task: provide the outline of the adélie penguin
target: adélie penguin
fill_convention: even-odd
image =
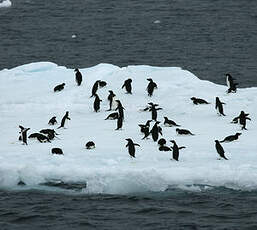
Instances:
[[[140,145],[133,142],[132,139],[128,138],[126,139],[128,142],[126,146],[127,148],[128,146],[128,151],[130,156],[132,157],[130,158],[135,158],[135,146],[140,146]]]
[[[224,154],[225,152],[223,148],[218,140],[215,140],[215,146],[216,150],[220,157],[226,159],[224,160],[228,160]]]

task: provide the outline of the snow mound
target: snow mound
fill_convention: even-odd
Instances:
[[[0,3],[0,8],[11,7],[12,3],[10,0],[5,0],[1,2]]]
[[[56,186],[65,187],[83,187],[82,191],[88,193],[106,193],[121,194],[133,192],[156,191],[164,191],[171,186],[175,186],[188,189],[188,186],[196,184],[210,186],[223,186],[231,188],[248,190],[257,188],[257,159],[256,148],[257,125],[254,117],[257,113],[257,88],[249,88],[239,89],[236,94],[227,94],[225,86],[201,80],[188,71],[175,67],[130,66],[121,68],[110,64],[101,64],[80,70],[83,76],[83,82],[79,88],[76,84],[74,78],[74,70],[48,62],[38,62],[0,71],[0,125],[1,129],[0,148],[0,188],[15,188],[20,181],[24,182],[27,188],[54,185],[53,181],[59,181]],[[158,120],[162,122],[163,136],[167,141],[175,139],[179,146],[187,146],[180,153],[179,163],[171,160],[171,152],[160,152],[156,143],[151,138],[143,141],[138,125],[144,123],[151,118],[151,113],[139,111],[146,106],[148,102],[158,103],[163,110],[158,111]],[[19,125],[31,128],[30,134],[49,127],[48,122],[52,116],[56,116],[59,123],[52,128],[57,128],[63,115],[66,111],[70,112],[71,120],[65,125],[68,129],[58,129],[59,138],[49,143],[40,143],[35,140],[28,140],[27,146],[21,144],[18,140]],[[113,90],[125,108],[125,119],[122,130],[115,131],[116,121],[104,120],[110,112],[106,111],[108,107],[108,90]],[[224,138],[237,132],[242,132],[239,140],[231,143],[222,144],[229,160],[218,160],[214,140]],[[96,80],[102,80],[107,82],[107,86],[98,90],[99,97],[103,100],[100,111],[96,114],[93,110],[93,98],[90,98],[92,86]],[[164,115],[197,135],[193,136],[178,136],[173,127],[167,127],[163,125]],[[247,123],[248,131],[242,131],[238,125],[230,123],[233,118],[238,115],[242,109],[249,114],[252,120]],[[131,159],[128,154],[126,138],[131,138],[142,147],[136,147],[136,159]],[[225,117],[218,116],[214,108],[216,95],[225,103],[224,107]],[[146,88],[149,76],[159,85],[151,98],[146,94]],[[126,78],[132,78],[132,95],[126,94],[121,87]],[[195,106],[190,99],[193,96],[203,98],[212,104]],[[64,90],[55,94],[52,89],[62,82],[66,83]],[[52,155],[50,150],[54,147],[62,148],[64,155]],[[92,150],[85,150],[85,144],[91,140],[95,142],[96,148]]]

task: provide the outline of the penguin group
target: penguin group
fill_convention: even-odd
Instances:
[[[183,146],[179,147],[174,139],[168,141],[171,145],[167,145],[167,141],[163,137],[161,123],[158,119],[158,110],[165,110],[155,103],[149,102],[145,108],[140,111],[151,113],[151,119],[149,119],[143,124],[138,124],[140,131],[143,135],[142,140],[146,141],[147,139],[151,138],[158,146],[159,151],[164,152],[172,152],[171,157],[172,160],[179,161],[179,151],[187,147]],[[121,101],[115,97],[116,95],[113,90],[109,90],[109,95],[107,96],[108,108],[106,111],[112,111],[104,120],[117,120],[116,127],[114,130],[122,130],[123,126],[125,109]],[[28,136],[28,132],[31,128],[25,128],[20,125],[20,132],[19,140],[23,142],[23,144],[28,145],[27,138],[36,138],[40,143],[45,142],[51,143],[59,134],[53,129],[43,129],[36,133],[33,133]],[[106,81],[96,80],[92,87],[90,98],[94,97],[93,108],[96,113],[101,112],[100,105],[102,101],[97,93],[98,89],[107,86]],[[178,136],[195,136],[196,134],[187,129],[182,129],[180,123],[178,124],[166,116],[164,116],[163,126],[168,127],[175,127],[175,130]],[[220,141],[216,139],[215,142],[215,147],[218,154],[223,159],[228,160],[221,143],[225,143],[232,142],[239,139],[239,136],[243,133],[236,133],[235,135],[231,135],[226,137]],[[239,115],[232,120],[231,123],[240,123],[242,130],[247,130],[245,121],[250,120],[249,115],[242,110]],[[127,144],[124,146],[128,148],[128,152],[131,158],[136,158],[136,146],[140,147],[140,145],[136,143],[130,138],[126,138]],[[228,88],[227,93],[237,93],[237,84],[230,74],[226,74],[226,81]],[[154,91],[158,89],[157,84],[152,78],[147,78],[148,84],[146,88],[147,94],[150,99],[154,96]],[[215,108],[219,116],[225,116],[223,105],[227,105],[218,98],[220,97],[216,97],[215,104]],[[127,94],[132,95],[132,78],[127,78],[121,87],[122,91],[124,88]],[[192,97],[190,98],[195,106],[207,105],[212,104],[202,98]],[[81,86],[83,78],[81,72],[77,68],[74,70],[75,74],[75,79],[77,86]],[[68,120],[71,120],[69,116],[69,111],[66,111],[57,129],[65,128],[65,125]],[[85,145],[86,149],[94,149],[96,144],[92,141],[88,141]],[[65,83],[57,85],[54,89],[54,92],[56,92],[64,90]],[[58,148],[52,148],[51,152],[54,154],[63,155],[62,149]],[[49,126],[53,126],[57,124],[56,116],[53,116],[48,123]]]

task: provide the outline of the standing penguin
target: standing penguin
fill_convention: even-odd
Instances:
[[[128,78],[130,79],[125,80],[123,85],[122,88],[126,87],[125,88],[128,94],[132,94],[132,89],[131,82],[132,84],[132,79]]]
[[[64,128],[65,122],[67,118],[67,120],[71,120],[69,117],[69,111],[66,111],[66,114],[64,116],[61,121],[61,125],[56,129],[58,129],[62,127]]]
[[[82,75],[78,68],[77,68],[73,71],[76,72],[75,77],[76,82],[78,86],[80,86],[82,82]]]
[[[228,88],[227,93],[231,93],[232,92],[236,93],[237,89],[236,90],[236,86],[239,84],[234,82],[235,79],[228,73],[224,76],[226,76],[226,81]]]
[[[154,104],[151,102],[147,104],[151,105],[150,106],[149,111],[151,111],[152,115],[152,120],[155,120],[156,122],[157,118],[157,112],[158,110],[162,110],[162,108],[157,108],[155,107],[159,105],[158,104]]]
[[[114,103],[114,99],[116,95],[114,94],[112,90],[109,90],[109,94],[107,99],[109,102],[109,109],[106,111],[111,111],[112,109],[112,107]]]
[[[173,151],[171,152],[173,152],[173,156],[172,156],[174,160],[178,161],[179,159],[179,150],[187,147],[181,146],[183,147],[178,147],[178,146],[174,140],[169,141],[173,143],[173,147],[172,145],[171,147]]]
[[[123,120],[124,118],[124,111],[122,111],[126,109],[124,108],[119,100],[116,100],[117,104],[117,108],[114,110],[118,110],[119,115]]]
[[[95,96],[96,92],[97,92],[100,80],[97,80],[94,84],[92,88],[92,93],[91,97]]]
[[[157,121],[156,121],[150,132],[152,134],[152,138],[155,143],[158,139],[160,131],[160,127],[159,129],[158,124],[161,122]]]
[[[240,115],[232,120],[235,121],[232,123],[236,123],[238,122],[238,118],[239,120],[240,125],[242,125],[242,130],[245,129],[243,130],[247,130],[246,127],[246,120],[251,120],[248,116],[250,115],[248,114],[247,114],[243,111],[241,111]]]
[[[22,143],[27,145],[27,131],[31,129],[29,128],[24,128],[23,126],[19,126],[20,130],[21,129],[20,133],[21,135],[21,140],[24,142]]]
[[[94,94],[95,98],[94,104],[93,105],[95,113],[96,111],[97,113],[100,109],[100,102],[102,101],[97,94]]]
[[[147,87],[148,96],[150,96],[151,97],[153,93],[154,89],[157,89],[157,84],[150,78],[146,79],[150,82],[149,83]]]
[[[122,128],[123,122],[123,118],[119,115],[118,114],[117,124],[117,128],[114,130],[118,130]]]
[[[135,146],[141,146],[139,144],[133,143],[132,139],[129,138],[125,140],[129,141],[128,142],[126,146],[127,148],[128,146],[128,150],[129,154],[131,157],[132,159],[132,157],[135,158]]]
[[[226,160],[228,160],[225,156],[224,154],[225,152],[223,148],[218,140],[215,140],[216,143],[215,146],[217,152],[220,156],[221,157],[225,159]]]
[[[226,104],[222,102],[221,102],[217,96],[216,98],[215,109],[216,109],[218,114],[221,115],[226,116],[223,111],[223,104]]]

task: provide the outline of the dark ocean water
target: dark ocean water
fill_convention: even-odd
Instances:
[[[0,69],[9,68],[31,62],[49,61],[72,68],[88,67],[100,63],[109,63],[121,66],[140,64],[159,66],[179,66],[189,70],[202,79],[210,80],[216,83],[225,84],[224,74],[229,72],[235,77],[242,87],[257,86],[257,28],[257,0],[161,0],[157,1],[149,0],[77,0],[73,1],[57,0],[12,0],[12,8],[0,9]],[[155,229],[257,229],[257,192],[238,191],[222,188],[215,188],[197,192],[192,192],[175,189],[164,192],[122,195],[84,195],[79,193],[49,192],[37,190],[10,191],[4,190],[0,191],[0,230],[11,229]],[[78,36],[74,39],[70,38],[74,34]]]

